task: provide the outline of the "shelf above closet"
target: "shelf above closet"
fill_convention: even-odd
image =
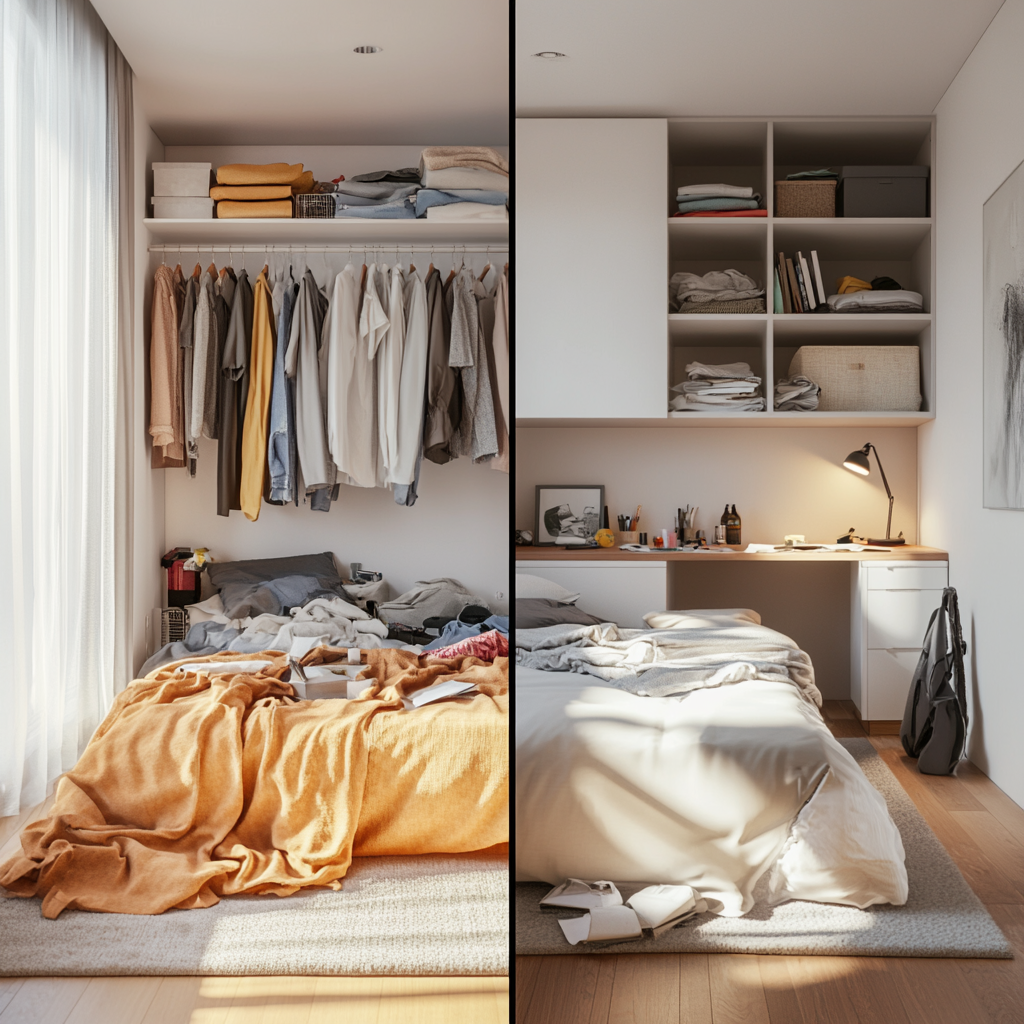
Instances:
[[[143,221],[154,243],[207,244],[345,244],[390,245],[397,243],[450,245],[475,244],[507,244],[509,235],[508,222],[461,222],[451,223],[422,220],[308,219],[160,219],[148,218]]]
[[[584,419],[536,418],[521,418],[516,420],[516,428],[543,427],[689,427],[848,427],[854,426],[871,427],[915,426],[934,420],[934,412],[771,412],[728,414],[713,413],[689,413],[659,418],[588,418]]]

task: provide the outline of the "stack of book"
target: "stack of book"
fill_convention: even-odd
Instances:
[[[817,253],[813,249],[808,257],[798,250],[793,257],[788,257],[782,252],[777,253],[776,276],[776,313],[805,313],[817,310],[824,312],[829,310]]]

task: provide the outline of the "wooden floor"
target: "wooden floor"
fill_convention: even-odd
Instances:
[[[1024,1021],[1024,812],[972,764],[962,763],[955,777],[922,776],[905,756],[896,736],[874,736],[869,738],[1016,949],[1014,961],[810,956],[767,956],[711,954],[573,955],[517,957],[516,966],[516,1020],[522,1024],[828,1024],[1010,1024]],[[825,702],[826,721],[836,736],[865,736],[848,702]]]
[[[188,977],[0,979],[0,1024],[329,1024],[503,1024],[509,1020],[509,978],[442,977],[438,978],[385,977],[283,977]],[[0,863],[16,848],[17,835],[24,824],[43,815],[48,801],[17,816],[0,819]]]

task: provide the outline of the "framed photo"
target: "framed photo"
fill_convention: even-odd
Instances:
[[[591,540],[599,528],[605,489],[603,485],[536,485],[536,527],[534,544],[541,546],[584,544]]]

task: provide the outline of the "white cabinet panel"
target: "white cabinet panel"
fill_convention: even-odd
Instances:
[[[663,119],[554,119],[517,119],[515,187],[516,267],[516,418],[665,417],[667,410],[667,122]]]
[[[591,564],[567,562],[522,561],[516,563],[516,571],[545,578],[581,595],[577,603],[581,609],[628,628],[646,628],[642,618],[647,612],[664,610],[666,606],[667,562],[623,562],[607,561]]]
[[[944,567],[890,566],[867,566],[868,590],[907,589],[928,590],[941,589],[947,586],[948,570]]]
[[[879,591],[873,590],[868,592],[866,604],[867,620],[867,648],[872,649],[899,648],[921,648],[931,613],[941,605],[942,590],[897,590]]]
[[[863,717],[870,720],[881,721],[902,720],[904,713],[908,694],[914,671],[920,656],[920,650],[903,651],[869,650],[867,657],[867,706],[866,713],[862,710]]]

